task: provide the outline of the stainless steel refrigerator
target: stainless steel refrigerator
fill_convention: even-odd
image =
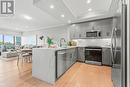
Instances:
[[[123,0],[121,0],[121,1],[118,8],[119,11],[115,16],[113,20],[113,27],[111,41],[111,45],[112,61],[112,80],[115,87],[127,87],[126,83],[127,81],[126,75],[127,71],[126,72],[127,64],[126,60],[127,58],[127,28],[126,30],[127,26],[127,6]]]

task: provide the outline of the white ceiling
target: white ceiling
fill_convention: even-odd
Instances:
[[[84,16],[82,15],[86,15],[91,12],[88,11],[88,9],[92,9],[91,13],[92,12],[99,12],[97,13],[101,12],[105,12],[108,11],[111,4],[111,1],[113,0],[63,0],[69,9],[71,10],[75,17]],[[89,1],[89,3],[86,2]]]
[[[114,6],[116,5],[112,4],[112,1],[120,1],[118,0],[91,0],[91,3],[87,4],[87,0],[15,0],[15,13],[13,16],[7,17],[0,17],[0,29],[7,29],[19,31],[25,32],[23,31],[30,31],[37,30],[45,28],[57,26],[65,24],[67,24],[69,20],[73,22],[83,19],[83,20],[96,17],[97,16],[102,16],[105,14],[111,13],[110,12],[110,8],[115,8]],[[50,5],[53,5],[54,8],[52,9],[51,10]],[[27,20],[24,16],[25,16],[31,20]],[[92,11],[88,11],[91,7]],[[64,17],[61,17],[61,15],[64,15]]]
[[[42,11],[38,8],[34,6],[33,5],[33,0],[15,0],[15,14],[13,16],[7,17],[0,17],[0,29],[7,29],[21,31],[30,31],[40,29],[44,27],[44,28],[48,27],[55,26],[62,24],[61,22],[50,15],[49,15],[45,12]],[[24,18],[24,15],[28,16],[32,18],[31,20],[28,20]]]

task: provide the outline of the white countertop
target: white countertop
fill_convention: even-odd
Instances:
[[[53,51],[61,50],[74,48],[79,47],[90,47],[88,46],[69,46],[65,48],[61,47],[54,48],[50,48],[44,47],[46,48],[42,47],[44,48],[32,48],[35,49],[48,50],[55,50]],[[102,48],[112,48],[109,46],[99,46]]]
[[[53,51],[60,50],[69,49],[79,47],[77,46],[68,46],[70,47],[63,48],[63,47],[51,48],[46,48],[48,47],[42,48],[34,48],[32,49],[37,49],[50,50],[55,50]]]

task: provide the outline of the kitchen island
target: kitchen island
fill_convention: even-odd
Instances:
[[[33,51],[32,62],[33,60],[32,65],[32,76],[36,78],[44,81],[51,84],[55,84],[56,80],[64,74],[76,61],[77,55],[77,47],[69,47],[65,48],[34,48]]]

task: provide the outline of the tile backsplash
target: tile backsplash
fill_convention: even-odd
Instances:
[[[102,39],[77,39],[73,41],[76,41],[78,46],[97,46],[106,47],[110,47],[111,45],[111,38],[106,38]]]

